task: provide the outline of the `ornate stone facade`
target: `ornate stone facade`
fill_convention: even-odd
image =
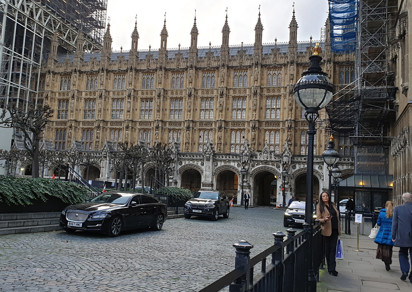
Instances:
[[[230,30],[227,16],[223,27],[221,47],[197,48],[198,29],[195,18],[191,33],[191,45],[189,49],[167,50],[168,33],[165,19],[161,35],[161,45],[158,51],[138,51],[139,36],[136,24],[132,36],[132,45],[129,52],[111,52],[110,24],[105,33],[103,51],[84,55],[80,37],[77,52],[72,56],[57,56],[57,50],[53,51],[43,72],[45,83],[43,101],[56,111],[46,130],[46,139],[54,141],[57,149],[65,149],[76,141],[80,142],[86,150],[101,152],[100,173],[96,179],[108,181],[114,179],[104,150],[107,140],[114,144],[121,142],[136,144],[142,139],[151,145],[156,142],[165,143],[178,142],[180,150],[176,152],[175,168],[170,180],[175,185],[194,189],[216,189],[224,190],[240,202],[241,189],[249,191],[252,197],[251,204],[260,205],[279,204],[283,201],[279,181],[283,169],[287,171],[287,200],[293,192],[298,198],[304,198],[307,148],[307,124],[302,111],[293,98],[292,89],[304,70],[308,70],[308,59],[311,54],[312,38],[307,42],[297,42],[298,27],[294,11],[290,25],[290,38],[288,43],[262,44],[263,27],[259,13],[255,31],[255,45],[229,47]],[[322,109],[317,125],[314,168],[316,197],[321,188],[327,188],[327,172],[321,157],[330,133],[326,112]],[[329,38],[320,43],[324,50],[322,67],[338,87],[340,69],[353,65],[353,55],[336,55],[331,52]],[[340,167],[346,176],[352,173],[352,161],[348,156]],[[146,167],[147,174],[150,167],[149,163]]]

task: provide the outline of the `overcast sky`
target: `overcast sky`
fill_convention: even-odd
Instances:
[[[295,3],[295,13],[298,26],[298,41],[308,41],[311,35],[315,41],[320,39],[320,32],[328,16],[328,0],[205,0],[108,0],[107,14],[111,27],[111,35],[113,40],[112,49],[118,51],[121,47],[128,52],[131,45],[131,36],[136,19],[139,36],[139,50],[147,50],[150,44],[153,50],[158,50],[160,46],[160,33],[163,27],[164,16],[166,12],[166,25],[169,37],[167,45],[169,49],[177,48],[180,43],[182,48],[190,47],[190,33],[193,23],[196,9],[197,26],[199,31],[198,42],[198,47],[208,47],[210,41],[212,46],[220,46],[222,39],[222,29],[225,21],[226,9],[227,8],[229,26],[231,31],[228,45],[254,44],[254,29],[257,22],[260,4],[261,20],[264,28],[263,35],[263,43],[273,43],[276,37],[279,42],[287,42],[289,37],[289,31],[288,27],[292,17],[293,3]]]

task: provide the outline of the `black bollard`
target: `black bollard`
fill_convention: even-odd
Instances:
[[[246,275],[249,267],[250,257],[250,250],[254,246],[244,240],[241,240],[237,243],[236,243],[232,245],[236,248],[235,269],[244,272],[244,275],[237,279],[234,283],[230,285],[229,290],[231,292],[235,292],[246,291],[248,287],[245,286],[247,286]]]
[[[296,230],[295,230],[291,228],[287,229],[287,239],[293,238],[295,236]],[[295,241],[292,241],[291,243],[287,245],[287,252],[288,254],[293,252],[295,248]]]

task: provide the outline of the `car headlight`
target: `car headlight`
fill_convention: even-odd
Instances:
[[[108,213],[104,212],[100,212],[92,214],[91,218],[94,219],[103,219],[107,217]]]
[[[185,207],[191,207],[192,203],[191,205],[191,202],[186,202],[185,205]]]
[[[61,214],[65,216],[66,215],[66,211],[68,210],[65,209],[61,211]]]
[[[285,211],[284,215],[287,216],[291,216],[291,214],[287,211]]]
[[[213,204],[206,204],[206,208],[213,208],[216,206]]]

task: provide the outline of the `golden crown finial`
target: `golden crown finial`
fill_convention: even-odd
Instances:
[[[333,142],[334,138],[333,135],[330,135],[330,139],[329,137],[330,142]]]
[[[313,55],[319,55],[322,51],[321,46],[320,48],[319,43],[316,43],[315,47],[313,48],[312,49]]]

